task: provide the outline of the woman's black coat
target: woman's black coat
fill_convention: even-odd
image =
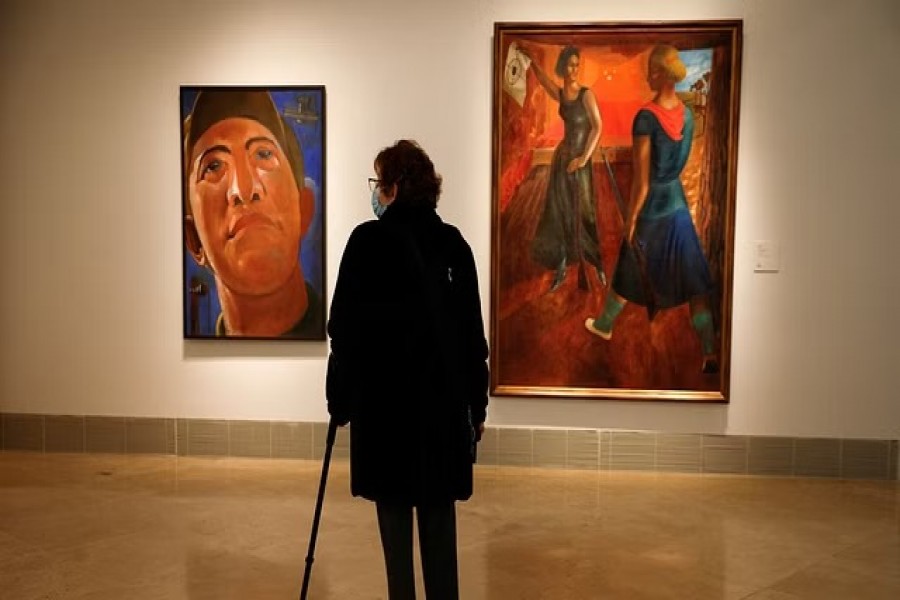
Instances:
[[[485,421],[487,401],[487,345],[484,333],[475,264],[471,249],[455,227],[443,223],[432,208],[391,204],[380,220],[363,223],[353,231],[343,255],[332,303],[328,328],[332,346],[327,378],[328,412],[340,423],[351,422],[351,493],[374,501],[417,504],[464,500],[472,494],[473,430]]]

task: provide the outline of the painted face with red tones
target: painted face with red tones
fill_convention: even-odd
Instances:
[[[569,57],[565,67],[565,79],[570,82],[576,82],[580,66],[580,57],[576,54]]]
[[[197,140],[190,158],[189,193],[192,214],[202,248],[208,262],[219,280],[236,293],[250,295],[263,295],[271,293],[285,283],[297,267],[301,232],[300,191],[285,153],[270,130],[255,120],[244,118],[227,118],[213,125]]]

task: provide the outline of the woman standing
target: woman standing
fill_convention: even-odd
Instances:
[[[712,373],[718,370],[713,320],[708,305],[708,296],[713,287],[709,268],[690,214],[680,176],[690,154],[694,128],[692,112],[685,107],[675,92],[675,84],[686,77],[686,69],[674,47],[661,45],[653,49],[649,58],[648,83],[656,96],[636,114],[633,126],[633,179],[628,214],[625,220],[625,234],[620,251],[611,290],[606,299],[602,314],[595,319],[589,317],[584,324],[589,331],[607,340],[612,337],[613,323],[628,301],[647,307],[650,300],[657,308],[670,308],[690,302],[692,324],[700,339],[703,353],[702,372]]]
[[[520,49],[532,62],[538,80],[549,96],[559,103],[559,114],[564,124],[564,137],[553,153],[544,207],[532,245],[532,255],[536,262],[556,272],[550,290],[555,291],[563,283],[568,266],[584,260],[594,266],[601,284],[606,285],[598,239],[596,205],[591,158],[600,138],[602,123],[596,100],[592,91],[578,82],[580,51],[572,46],[567,46],[560,52],[554,72],[563,80],[562,87],[558,87],[532,58],[527,50]]]
[[[475,444],[480,438],[486,416],[488,373],[486,362],[488,351],[483,326],[475,263],[471,249],[456,228],[443,222],[435,211],[442,184],[428,155],[414,142],[403,140],[377,154],[374,166],[377,178],[371,179],[373,211],[378,218],[356,226],[344,251],[331,307],[328,329],[332,349],[327,378],[328,410],[339,425],[351,422],[351,492],[375,502],[391,600],[415,598],[412,545],[412,514],[416,509],[425,588],[429,599],[458,599],[455,502],[471,497]]]

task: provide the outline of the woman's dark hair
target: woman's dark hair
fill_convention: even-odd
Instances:
[[[568,45],[561,51],[556,64],[555,73],[560,77],[564,79],[569,59],[573,56],[577,56],[580,60],[580,51],[576,46]]]
[[[433,163],[426,153],[414,140],[399,140],[395,144],[380,151],[376,157],[374,163],[380,179],[380,185],[385,189],[397,184],[397,195],[395,201],[404,204],[428,206],[435,209],[441,192],[442,177],[435,172]]]

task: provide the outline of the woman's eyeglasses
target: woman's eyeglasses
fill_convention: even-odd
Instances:
[[[374,191],[379,188],[381,184],[381,180],[376,178],[368,178],[368,183],[370,191]]]

